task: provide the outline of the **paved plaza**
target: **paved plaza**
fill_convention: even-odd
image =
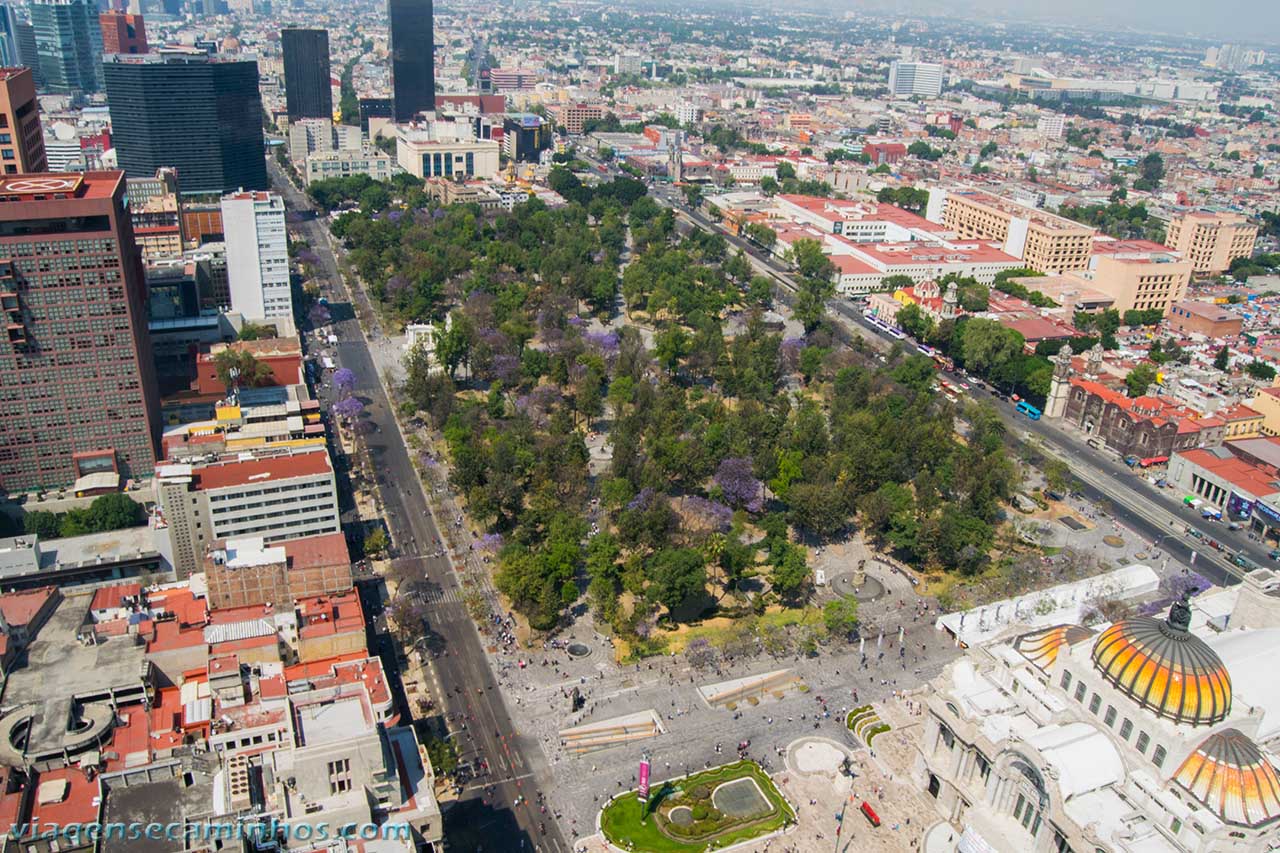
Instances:
[[[770,850],[808,849],[819,831],[834,840],[834,817],[848,792],[862,793],[887,784],[887,774],[844,728],[845,715],[854,706],[885,700],[936,675],[958,653],[947,637],[932,627],[936,612],[923,613],[928,603],[915,597],[908,580],[885,577],[886,592],[879,600],[863,605],[868,626],[879,623],[905,628],[901,647],[897,632],[886,627],[882,640],[873,635],[865,643],[865,665],[857,644],[828,644],[817,657],[762,655],[697,671],[680,655],[618,665],[608,640],[580,624],[556,649],[504,649],[491,653],[521,738],[538,743],[557,782],[546,792],[549,806],[573,841],[594,835],[597,812],[611,795],[634,788],[641,756],[649,755],[654,782],[734,760],[740,747],[774,775],[800,813],[800,827],[773,841]],[[560,732],[651,710],[660,714],[665,733],[583,755]],[[709,704],[704,691],[708,686],[786,669],[808,688],[768,695],[757,704],[737,703],[736,710]],[[850,789],[843,774],[799,773],[787,752],[792,743],[816,737],[845,749],[865,767]],[[894,845],[907,837],[887,812],[880,832],[896,841],[888,846],[850,849],[907,849]],[[562,647],[574,642],[589,646],[591,654],[572,658]],[[586,701],[578,712],[570,710],[575,686]],[[818,559],[841,557],[839,550],[827,549]],[[805,752],[805,769],[820,758]],[[843,779],[846,794],[833,794]]]

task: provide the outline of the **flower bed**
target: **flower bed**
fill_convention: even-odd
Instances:
[[[601,814],[601,828],[610,842],[621,849],[659,853],[691,853],[704,851],[710,840],[720,847],[772,833],[794,821],[794,812],[767,774],[754,762],[740,761],[656,785],[643,811],[635,791],[619,795],[607,804]],[[769,806],[766,812],[743,819],[726,814],[714,805],[715,793],[722,785],[741,779],[751,779]],[[670,819],[672,810],[686,810],[677,822]]]

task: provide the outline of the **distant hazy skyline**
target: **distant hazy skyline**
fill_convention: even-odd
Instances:
[[[1280,47],[1280,3],[1275,0],[1220,0],[1213,2],[1198,0],[1056,0],[900,0],[890,3],[883,0],[835,0],[834,7],[867,7],[898,11],[903,14],[951,14],[974,19],[991,20],[1006,16],[1012,21],[1075,22],[1092,27],[1114,25],[1146,31],[1172,33],[1215,40],[1227,39]]]

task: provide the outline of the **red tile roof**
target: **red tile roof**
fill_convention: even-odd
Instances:
[[[207,600],[202,597],[196,597],[187,586],[182,586],[147,592],[147,603],[149,608],[158,613],[172,613],[177,623],[183,626],[202,626],[208,622]]]
[[[1135,422],[1147,420],[1158,427],[1171,422],[1177,424],[1177,433],[1181,435],[1196,433],[1203,430],[1224,426],[1226,422],[1217,416],[1201,416],[1198,412],[1157,396],[1144,395],[1135,399],[1129,398],[1117,390],[1093,381],[1073,377],[1070,384],[1100,397],[1106,402],[1113,403],[1122,409],[1125,415]]]
[[[106,772],[113,772],[124,768],[129,757],[141,753],[147,753],[149,762],[150,714],[141,704],[120,709],[118,716],[119,722],[112,732],[110,753],[114,753],[116,757],[106,757]]]
[[[335,565],[350,565],[351,561],[344,534],[339,532],[291,540],[281,543],[285,549],[290,569],[301,569]]]
[[[323,596],[301,599],[298,603],[298,611],[301,624],[298,635],[302,638],[309,638],[347,632],[364,630],[364,617],[358,593],[353,590],[338,596]]]
[[[276,481],[331,473],[332,469],[327,451],[317,450],[274,457],[225,462],[194,468],[193,477],[197,488],[206,490],[245,485],[252,482]]]
[[[1178,452],[1183,458],[1225,480],[1240,490],[1259,498],[1280,492],[1280,486],[1274,473],[1249,463],[1233,455],[1223,459],[1208,450],[1198,449]]]
[[[122,607],[122,602],[125,597],[132,597],[137,598],[141,592],[141,583],[129,583],[100,588],[95,591],[90,608],[92,610],[104,610]]]
[[[51,598],[59,594],[55,586],[47,586],[29,590],[12,592],[0,595],[0,610],[6,622],[12,626],[26,626],[34,619]]]
[[[99,777],[90,780],[84,771],[77,768],[60,768],[56,770],[40,773],[37,782],[37,794],[33,799],[31,821],[46,825],[53,824],[64,826],[71,824],[88,824],[98,822],[102,801]],[[40,804],[39,790],[47,785],[53,786],[49,790],[56,790],[59,783],[65,783],[65,794],[56,802]]]
[[[147,642],[146,649],[148,654],[152,654],[179,649],[205,645],[203,627],[183,627],[176,621],[159,621],[151,623],[153,627],[152,634]]]

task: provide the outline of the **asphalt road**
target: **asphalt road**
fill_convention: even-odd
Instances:
[[[431,674],[439,686],[436,704],[444,716],[438,720],[459,743],[462,762],[488,762],[490,774],[475,781],[492,785],[492,795],[486,796],[483,785],[465,788],[460,801],[445,813],[445,848],[471,851],[570,850],[555,821],[540,812],[535,802],[537,791],[552,780],[537,743],[517,734],[492,673],[478,631],[462,603],[456,575],[447,557],[435,557],[439,532],[406,445],[395,420],[365,338],[352,310],[351,295],[338,271],[323,219],[318,218],[308,199],[271,163],[272,184],[285,196],[287,207],[304,218],[294,226],[320,258],[323,274],[322,290],[330,301],[334,319],[326,331],[337,336],[335,363],[355,372],[355,395],[365,403],[366,419],[375,427],[365,438],[380,481],[379,489],[389,530],[400,553],[416,559],[429,586],[442,594],[428,597],[427,615],[431,647],[439,655],[430,660]],[[384,640],[380,649],[391,656],[393,644]],[[358,304],[355,311],[367,312],[367,303]],[[392,659],[386,668],[393,673],[397,665]]]

